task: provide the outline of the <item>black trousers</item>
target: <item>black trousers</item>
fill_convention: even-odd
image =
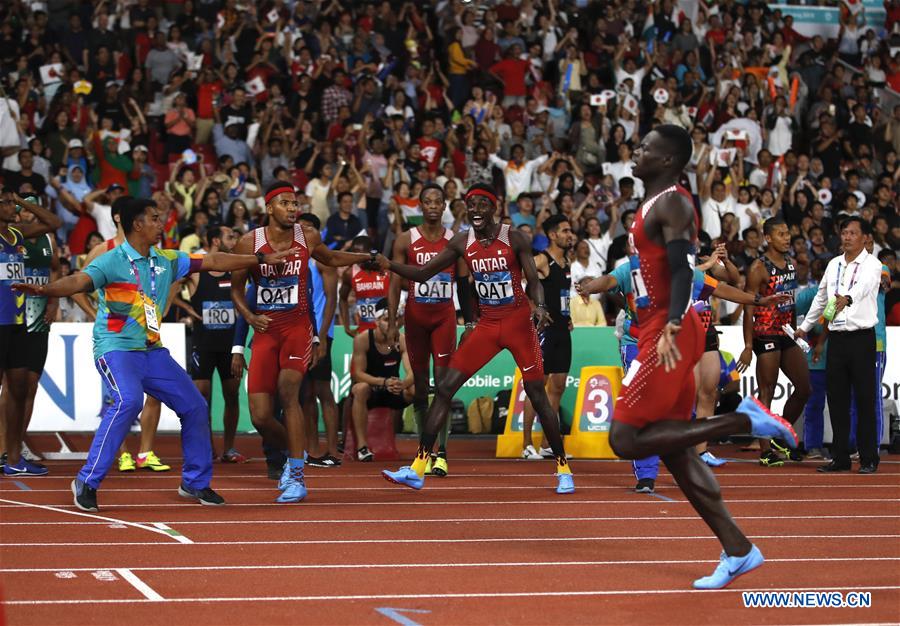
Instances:
[[[851,389],[856,395],[858,414],[856,438],[861,464],[878,463],[878,448],[875,411],[875,365],[876,341],[874,328],[856,331],[832,332],[828,335],[826,378],[826,393],[833,433],[832,456],[835,462],[846,466],[850,465],[849,447],[850,433],[850,407]]]

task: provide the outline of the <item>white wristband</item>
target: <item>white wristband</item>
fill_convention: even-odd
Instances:
[[[232,347],[231,352],[232,355],[237,354],[244,355],[245,349],[246,348],[242,345],[236,345]]]

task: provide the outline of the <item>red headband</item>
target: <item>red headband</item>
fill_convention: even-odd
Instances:
[[[467,191],[465,198],[467,201],[470,197],[479,196],[483,196],[491,200],[495,204],[499,203],[498,202],[497,196],[489,191],[478,188]]]
[[[265,196],[265,203],[268,204],[274,198],[278,195],[282,193],[295,193],[295,189],[292,185],[288,184],[284,184],[277,187],[269,191]]]

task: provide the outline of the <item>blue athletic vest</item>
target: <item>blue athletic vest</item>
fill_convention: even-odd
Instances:
[[[26,283],[25,268],[25,255],[24,238],[21,232],[13,227],[9,227],[9,240],[6,236],[0,235],[0,325],[17,325],[25,323],[25,306],[26,298],[23,292],[14,292],[11,288],[12,283]]]

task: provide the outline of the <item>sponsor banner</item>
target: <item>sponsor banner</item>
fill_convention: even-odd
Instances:
[[[102,405],[102,380],[95,366],[93,356],[92,323],[54,323],[51,327],[48,345],[48,357],[35,399],[33,416],[29,426],[30,432],[93,432],[99,424]],[[163,344],[170,352],[175,361],[183,366],[186,362],[185,339],[185,326],[177,324],[162,324],[161,335]],[[177,416],[168,408],[163,406],[159,427],[159,431],[177,431],[181,428]]]

